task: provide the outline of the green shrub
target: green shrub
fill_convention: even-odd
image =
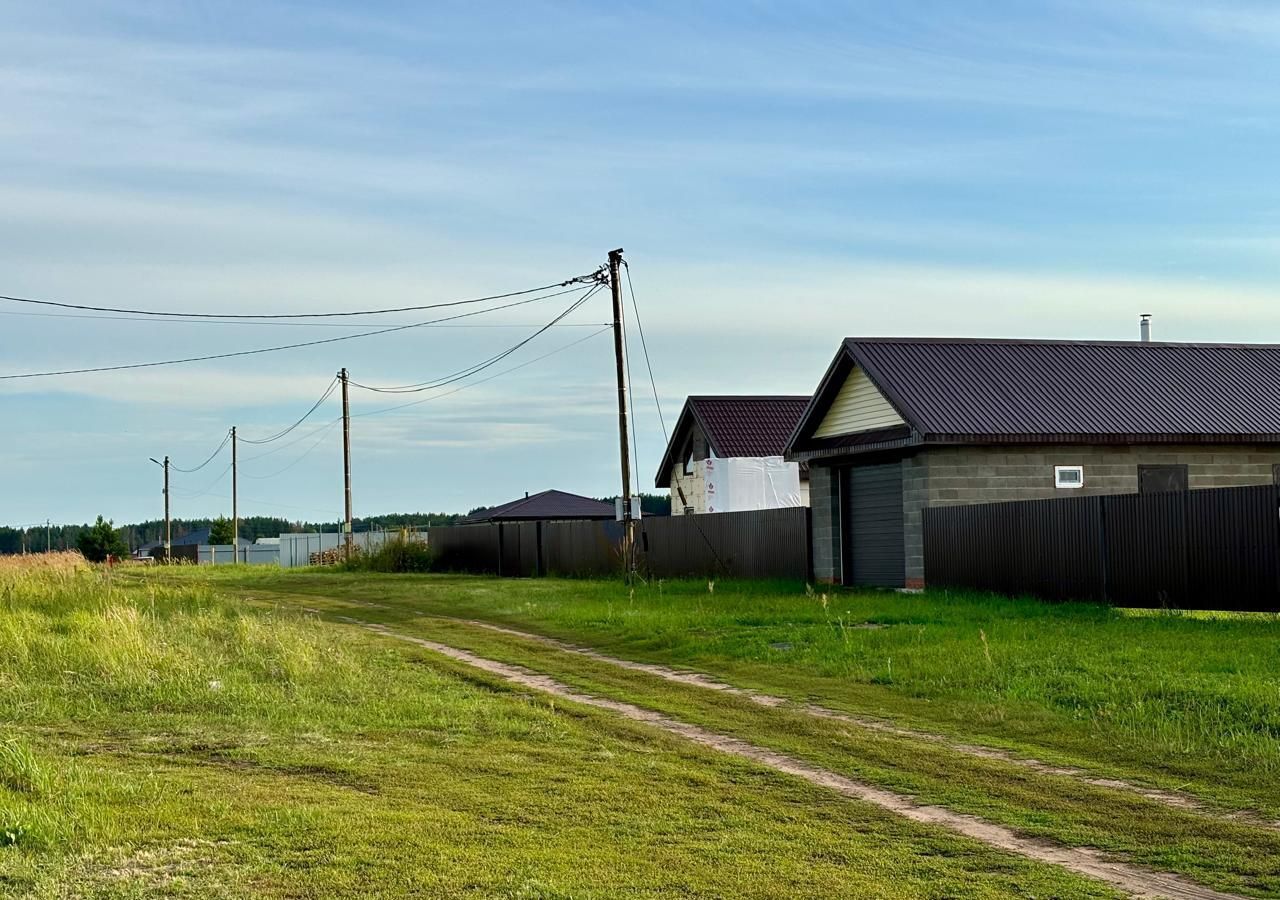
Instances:
[[[436,555],[433,549],[423,542],[409,539],[397,538],[386,542],[376,550],[369,552],[360,552],[342,565],[344,569],[352,571],[366,571],[396,573],[421,573],[431,571],[434,567]]]

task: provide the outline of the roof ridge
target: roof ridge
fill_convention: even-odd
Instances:
[[[1064,346],[1127,346],[1157,348],[1219,348],[1273,350],[1280,349],[1280,343],[1253,343],[1127,340],[1091,339],[1004,338],[946,337],[865,336],[843,338],[844,344],[934,344],[989,345]]]

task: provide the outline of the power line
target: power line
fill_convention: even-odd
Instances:
[[[598,331],[537,357],[479,380],[465,384],[450,391],[429,397],[393,406],[352,414],[352,418],[375,415],[395,411],[440,399],[488,382],[575,347],[611,330],[613,325],[606,325]]]
[[[485,309],[439,319],[348,335],[265,348],[151,362],[32,373],[0,375],[0,380],[8,380],[128,370],[248,356],[323,345],[361,338],[388,334],[493,312],[544,300],[583,289],[577,286],[570,289]]]
[[[228,431],[223,440],[204,462],[193,468],[187,469],[170,464],[171,468],[176,471],[189,474],[199,471],[208,465],[228,443],[230,439],[230,431]]]
[[[336,386],[338,379],[332,379],[323,394],[303,416],[283,430],[268,438],[257,440],[241,437],[237,439],[249,444],[258,445],[268,444],[288,435],[314,413],[332,393]]]
[[[246,477],[257,480],[267,480],[277,477],[295,466],[312,453],[321,444],[328,433],[342,419],[338,418],[319,429],[319,438],[301,454],[295,459],[280,469],[268,475],[254,475],[246,472],[242,474]],[[312,436],[318,432],[311,432]]]
[[[219,325],[261,327],[295,327],[357,329],[366,327],[360,323],[296,321],[201,319],[172,318],[162,319],[141,316],[26,312],[0,309],[0,315],[21,317],[130,322],[148,322],[152,324],[175,325]],[[453,328],[519,328],[536,327],[536,323],[487,323],[449,324],[445,323],[432,327]],[[561,327],[591,327],[600,323],[566,323]]]
[[[279,452],[304,441],[337,423],[341,421],[340,416],[329,422],[272,449],[263,452],[251,457],[243,458],[241,462],[249,462],[261,459]]]
[[[599,290],[601,286],[595,285],[553,319],[514,345],[491,357],[465,369],[434,380],[412,384],[387,387],[378,387],[367,385],[353,381],[348,382],[354,386],[377,393],[415,393],[436,389],[466,378],[485,370],[511,355],[560,322],[582,305]]]
[[[193,313],[88,305],[4,295],[0,295],[0,300],[51,307],[154,317],[208,319],[290,319],[347,317],[427,310],[486,302],[537,293],[554,288],[584,283],[594,280],[596,276],[592,274],[578,276],[544,286],[482,297],[430,304],[362,310],[314,313],[263,313],[255,314]]]
[[[637,326],[652,388],[655,405],[663,432],[665,441],[670,441],[660,402],[649,354],[631,277],[629,262],[624,259],[623,263],[625,270],[628,288],[636,318]]]
[[[210,482],[204,490],[194,493],[177,491],[175,493],[184,498],[193,498],[207,496],[213,493],[213,488],[217,486],[227,475],[231,471],[231,466],[229,463],[211,484]]]

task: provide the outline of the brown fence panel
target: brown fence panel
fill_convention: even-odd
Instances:
[[[1188,571],[1187,492],[1166,492],[1147,494],[1116,495],[1105,498],[1103,532],[1100,540],[1106,545],[1106,599],[1118,605],[1152,608],[1183,607],[1188,599]]]
[[[1188,562],[1188,598],[1184,608],[1265,610],[1280,607],[1280,495],[1273,486],[1258,488],[1236,488],[1194,491],[1187,494]]]
[[[799,507],[742,512],[648,518],[640,522],[639,537],[642,564],[653,577],[724,577],[808,579],[809,573],[808,508]]]
[[[927,508],[924,513],[926,583],[988,590],[1009,594],[1032,594],[1053,599],[1101,600],[1122,606],[1252,610],[1280,609],[1280,494],[1270,485],[1266,486]]]
[[[1099,540],[1100,507],[1096,496],[1057,500],[1020,501],[1007,503],[928,508],[924,509],[925,577],[927,584],[990,590],[1008,594],[1029,593],[1055,599],[1103,599],[1102,546]]]
[[[444,526],[430,528],[429,543],[436,553],[436,564],[441,570],[489,574],[497,574],[499,562],[499,543],[498,528],[487,524]]]
[[[545,574],[577,577],[592,577],[617,575],[622,573],[622,556],[621,549],[623,530],[620,523],[605,521],[552,521],[543,523],[543,563],[542,570]]]

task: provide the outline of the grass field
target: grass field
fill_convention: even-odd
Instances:
[[[533,898],[642,896],[1113,897],[1092,881],[849,801],[809,784],[590,709],[523,692],[442,657],[310,614],[288,598],[245,602],[281,586],[383,595],[400,585],[410,595],[509,588],[480,582],[248,577],[201,571],[110,573],[71,566],[0,568],[0,895],[22,897],[294,897],[443,896]],[[653,702],[681,706],[691,716],[723,715],[690,696],[653,696]],[[608,681],[601,672],[581,672],[579,679]]]
[[[903,595],[887,592],[809,592],[803,585],[674,583],[639,586],[632,591],[616,583],[425,576],[346,576],[320,572],[239,575],[222,570],[216,576],[251,590],[274,590],[384,604],[366,616],[387,621],[431,614],[478,618],[575,641],[634,659],[657,661],[713,673],[739,684],[895,720],[1108,771],[1144,776],[1168,786],[1192,786],[1242,805],[1257,805],[1280,817],[1280,617],[1265,614],[1217,615],[1135,612],[1081,604],[1051,604],[958,594]]]

